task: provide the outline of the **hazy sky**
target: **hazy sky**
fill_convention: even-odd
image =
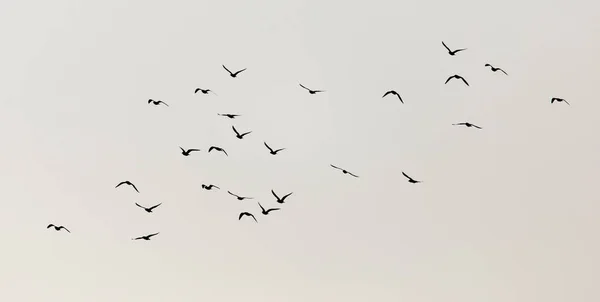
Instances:
[[[0,5],[0,82],[2,155],[0,161],[2,251],[0,261],[0,300],[13,302],[200,301],[294,302],[299,301],[521,302],[600,301],[600,238],[598,179],[600,148],[597,87],[600,82],[600,9],[591,1],[274,1],[25,1],[3,0]],[[280,211],[262,216],[257,201],[268,207],[277,206],[269,190],[283,194],[294,191]],[[445,78],[457,72],[470,82],[470,88],[455,80],[444,86]],[[441,45],[442,39],[450,48],[469,48],[452,58]],[[64,224],[72,233],[46,230],[47,223]],[[243,140],[236,139],[230,126],[253,132]],[[134,181],[141,193],[114,185],[124,180]],[[211,144],[225,148],[230,156],[205,152]],[[148,206],[162,202],[152,215],[135,206],[135,202]],[[451,126],[464,120],[480,125],[484,130]],[[382,94],[389,89],[398,90],[406,104]],[[252,211],[260,223],[236,217],[241,211]],[[192,93],[196,87],[212,88],[219,96]],[[160,231],[151,241],[130,241],[134,237]],[[233,70],[248,69],[232,80],[220,64]],[[355,179],[328,166],[337,165],[361,176]],[[286,151],[270,156],[262,141]],[[203,150],[183,158],[178,146]],[[326,93],[311,95],[298,86],[298,82]],[[485,62],[505,69],[509,76],[489,71]],[[401,171],[425,182],[416,185],[408,184]],[[164,100],[170,107],[147,105],[148,98]],[[256,198],[240,202],[225,190]],[[224,190],[202,191],[201,183],[218,185]],[[241,113],[235,121],[220,117],[217,113]],[[552,97],[563,97],[571,103],[549,103]]]

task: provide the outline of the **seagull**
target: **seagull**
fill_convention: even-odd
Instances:
[[[164,102],[160,100],[156,101],[152,99],[149,99],[148,102],[149,105],[151,103],[155,105],[160,105],[161,103],[165,105],[166,106],[167,106],[169,105]]]
[[[324,92],[326,91],[318,90],[312,90],[306,87],[301,84],[299,84],[302,88],[306,89],[311,94],[315,94],[320,92]]]
[[[269,147],[265,141],[264,144],[270,151],[270,154],[275,155],[279,152],[283,150],[285,150],[285,148],[278,149],[274,151],[270,146]]]
[[[202,184],[201,187],[206,190],[212,190],[212,188],[214,188],[221,189],[217,186],[212,184],[208,185]]]
[[[353,176],[358,178],[359,176],[356,175],[346,170],[330,164],[330,166],[336,169],[340,170],[345,174],[349,174]]]
[[[189,156],[191,152],[196,151],[201,151],[198,149],[190,149],[186,150],[181,147],[180,148],[182,152],[182,155],[187,156]]]
[[[227,117],[231,119],[233,119],[238,116],[239,116],[241,115],[233,114],[220,114],[220,113],[217,115]]]
[[[208,152],[212,152],[210,151],[213,150],[219,151],[224,153],[228,156],[227,152],[223,149],[219,147],[215,146],[211,146],[208,151]]]
[[[263,206],[259,203],[258,204],[260,207],[262,211],[263,216],[264,215],[268,215],[269,213],[269,212],[273,211],[280,210],[280,208],[271,208],[267,210],[265,210]]]
[[[209,94],[207,93],[211,92],[216,95],[218,95],[215,92],[210,89],[206,89],[196,88],[194,92],[195,94],[199,92],[202,92],[204,94]]]
[[[159,234],[160,233],[153,233],[155,234],[151,234],[135,238],[131,239],[133,240],[137,240],[141,239],[146,240],[150,240],[151,238],[152,237]]]
[[[467,127],[474,127],[479,129],[483,129],[482,128],[476,125],[472,124],[468,122],[465,122],[461,123],[457,123],[452,125],[463,125]]]
[[[234,196],[239,200],[241,201],[245,199],[254,199],[251,197],[245,197],[237,195],[229,191],[227,191],[230,195]]]
[[[554,98],[551,99],[551,103],[554,103],[555,101],[558,102],[564,102],[569,105],[570,105],[565,99],[559,98],[554,97]]]
[[[493,72],[501,71],[506,75],[508,75],[503,69],[495,67],[490,64],[485,63],[487,64],[483,65],[486,67],[490,67]]]
[[[453,51],[449,49],[447,45],[442,41],[443,46],[447,49],[449,54],[452,56],[457,55],[455,54],[461,51],[466,50],[466,48],[462,49],[457,49]]]
[[[66,227],[62,226],[57,226],[53,224],[49,224],[47,227],[47,229],[53,227],[57,231],[61,231],[59,230],[63,229],[70,233],[70,232]]]
[[[408,182],[411,183],[419,183],[423,181],[419,181],[415,180],[406,174],[407,173],[402,172],[403,175],[407,178],[408,178]]]
[[[252,214],[248,212],[243,212],[239,214],[239,216],[238,220],[242,220],[240,219],[244,216],[247,216],[252,217],[257,223],[257,221],[253,214]]]
[[[446,80],[445,84],[447,84],[450,80],[454,78],[457,79],[462,79],[463,82],[468,86],[469,86],[468,82],[462,77],[463,76],[457,75],[456,74],[451,76]]]
[[[403,101],[400,95],[394,90],[389,90],[391,91],[388,91],[384,94],[382,98],[383,98],[390,94],[395,95],[399,98],[399,99],[403,104]]]
[[[281,204],[283,204],[286,198],[291,195],[293,194],[293,192],[289,193],[290,194],[285,195],[281,198],[279,198],[279,197],[272,189],[271,191],[273,195],[274,195],[277,200],[276,201]]]
[[[250,134],[252,131],[247,132],[240,135],[240,134],[233,125],[232,127],[233,131],[236,133],[236,137],[239,139],[243,139],[244,136]]]
[[[137,206],[145,210],[146,212],[151,213],[153,209],[154,209],[161,205],[163,203],[160,203],[149,208],[146,208],[142,206],[137,203],[135,203]]]
[[[115,188],[117,188],[122,185],[124,184],[132,186],[135,190],[135,191],[139,193],[139,192],[135,185],[129,181],[122,181],[124,182],[120,182]]]
[[[229,73],[232,78],[238,77],[237,76],[238,74],[246,70],[247,68],[242,69],[234,73],[233,73],[228,69],[226,69],[228,68],[224,66],[226,65],[222,65],[223,68]]]

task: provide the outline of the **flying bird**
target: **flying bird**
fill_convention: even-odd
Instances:
[[[213,188],[220,189],[218,186],[212,184],[208,185],[202,184],[201,187],[206,190],[212,190]]]
[[[239,216],[238,220],[242,220],[240,219],[244,216],[247,216],[252,217],[257,223],[257,221],[253,214],[252,214],[248,212],[243,212],[239,214]]]
[[[462,77],[463,76],[457,75],[456,74],[451,76],[446,80],[445,84],[447,84],[450,80],[454,78],[455,79],[460,79],[468,86],[469,86],[468,82]]]
[[[239,139],[243,139],[243,137],[251,133],[252,131],[247,132],[242,134],[239,133],[233,125],[232,128],[235,133],[236,133],[236,137]]]
[[[409,183],[419,183],[423,181],[419,181],[415,180],[409,176],[404,172],[401,173],[407,178]]]
[[[159,234],[158,232],[156,233],[147,235],[131,239],[133,240],[137,240],[141,239],[146,240],[150,240],[151,238],[152,237],[157,235]]]
[[[151,103],[155,105],[160,105],[161,103],[165,105],[166,106],[167,106],[169,105],[164,102],[160,100],[156,101],[152,99],[149,99],[148,102],[149,105]]]
[[[139,193],[139,192],[135,185],[129,181],[122,181],[124,182],[120,182],[115,188],[117,188],[122,185],[125,184],[131,186],[135,189],[135,191]]]
[[[200,151],[200,149],[190,149],[186,150],[181,147],[178,147],[181,149],[183,157],[184,156],[189,156],[191,152],[198,151]]]
[[[218,95],[215,92],[210,89],[208,89],[196,88],[194,92],[195,94],[199,92],[203,93],[204,94],[209,94],[207,93],[211,92],[216,95]]]
[[[558,102],[564,102],[568,105],[570,105],[565,99],[559,98],[554,97],[554,98],[551,99],[551,103],[554,103],[555,101]]]
[[[391,91],[387,91],[382,97],[383,98],[390,94],[397,96],[402,103],[403,103],[403,101],[400,95],[394,90],[389,90]]]
[[[480,129],[482,129],[482,128],[476,125],[472,124],[468,122],[465,122],[461,123],[457,123],[452,125],[463,125],[467,127],[472,127]]]
[[[359,176],[356,175],[344,169],[338,167],[331,164],[330,165],[330,166],[336,169],[340,170],[345,174],[349,174],[353,176],[358,178]]]
[[[217,115],[227,117],[231,119],[233,119],[238,116],[239,116],[241,115],[233,114],[220,114],[220,113]]]
[[[284,195],[281,199],[272,189],[271,192],[277,200],[276,201],[281,204],[283,204],[286,198],[289,196],[293,194],[293,192],[289,193],[290,194]]]
[[[229,191],[227,191],[230,195],[234,196],[239,200],[241,201],[245,199],[254,199],[251,197],[245,197],[237,195]]]
[[[280,210],[280,208],[271,208],[267,210],[265,210],[265,209],[259,202],[258,204],[260,207],[262,211],[263,216],[264,215],[268,215],[270,213],[268,212]]]
[[[442,41],[443,46],[447,49],[449,54],[452,56],[456,55],[457,52],[458,54],[458,52],[466,50],[466,48],[462,49],[457,49],[453,51]]]
[[[495,67],[490,64],[487,63],[483,66],[488,67],[492,68],[491,69],[491,71],[495,72],[500,71],[504,73],[506,75],[508,75],[503,69]]]
[[[264,144],[269,150],[270,152],[270,154],[275,155],[279,152],[283,150],[285,150],[285,148],[278,149],[274,151],[270,146],[269,147],[265,141]]]
[[[222,152],[228,156],[227,152],[223,149],[219,147],[215,146],[211,146],[208,151],[209,153],[213,150],[214,150]]]
[[[222,65],[223,68],[229,73],[232,78],[238,77],[237,76],[238,74],[246,70],[247,68],[242,69],[233,73],[226,67],[224,66],[226,65]]]
[[[301,87],[305,89],[311,94],[315,94],[320,92],[324,92],[326,91],[318,90],[312,90],[306,87],[301,84],[299,84],[300,86]]]
[[[145,210],[146,212],[151,213],[152,213],[152,210],[156,208],[162,204],[163,203],[160,203],[149,208],[144,207],[139,204],[136,202],[135,204],[139,207]]]
[[[57,231],[61,231],[59,230],[63,229],[70,233],[70,232],[66,227],[62,226],[57,226],[53,224],[49,224],[47,227],[47,229],[53,227]]]

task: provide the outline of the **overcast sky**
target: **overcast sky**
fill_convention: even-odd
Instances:
[[[302,301],[520,302],[599,301],[600,260],[598,176],[600,148],[597,87],[600,82],[600,9],[591,1],[311,1],[65,1],[4,1],[0,5],[0,82],[2,155],[0,159],[0,222],[2,245],[0,264],[0,300],[14,302],[199,301],[296,302]],[[277,205],[270,189],[281,195],[293,192],[284,205]],[[442,39],[451,48],[468,48],[451,57],[441,44]],[[135,201],[145,206],[164,203],[150,214],[135,206]],[[257,204],[282,209],[263,217]],[[447,76],[461,74],[471,86],[453,80],[444,85]],[[242,140],[235,138],[231,125],[242,131],[254,131]],[[287,149],[272,157],[262,143]],[[241,211],[253,212],[259,223],[237,217]],[[161,232],[150,241],[131,241],[132,237]],[[404,101],[381,95],[389,89],[398,90]],[[50,223],[66,226],[72,234],[45,228]],[[223,147],[229,155],[205,152],[211,145]],[[196,87],[213,89],[217,95],[193,94]],[[141,193],[115,184],[130,179]],[[333,164],[361,176],[357,179],[329,167]],[[179,147],[202,149],[188,157],[182,156]],[[233,79],[220,65],[236,70],[248,68]],[[504,69],[510,76],[484,68],[486,62]],[[297,84],[327,91],[312,96]],[[468,120],[484,129],[451,126]],[[165,101],[170,107],[147,105],[149,98]],[[424,183],[409,185],[401,170]],[[255,198],[239,202],[225,191]],[[202,183],[218,185],[222,190],[203,191]],[[549,102],[552,97],[565,98],[571,105]],[[233,121],[216,113],[241,114]]]

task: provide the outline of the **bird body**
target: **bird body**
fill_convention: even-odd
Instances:
[[[315,94],[320,92],[324,92],[326,91],[318,90],[312,90],[308,88],[301,84],[299,84],[300,86],[301,87],[305,89],[311,94]]]
[[[461,49],[451,50],[442,40],[442,45],[447,49],[448,53],[452,56],[456,55],[458,52],[466,50],[466,48]]]
[[[488,63],[487,63],[483,66],[488,67],[490,67],[492,72],[495,72],[500,71],[504,73],[506,75],[508,75],[503,69],[495,67]]]
[[[156,101],[152,99],[149,99],[148,102],[148,104],[152,103],[152,104],[156,105],[165,104],[163,105],[167,106],[169,105],[164,102],[160,100]]]
[[[252,197],[248,197],[240,196],[229,191],[227,191],[230,195],[235,196],[237,199],[241,201],[245,199],[253,199]]]
[[[275,155],[279,152],[283,150],[285,150],[285,148],[281,148],[281,149],[274,150],[269,146],[268,145],[265,141],[264,144],[269,150],[270,152],[270,154]]]
[[[189,156],[191,152],[198,151],[200,151],[200,149],[189,149],[185,150],[184,148],[180,147],[179,148],[181,149],[183,157],[184,156]]]
[[[136,238],[131,239],[134,240],[141,240],[139,239],[148,240],[152,239],[150,238],[159,234],[159,232],[156,233],[147,235],[138,237]]]
[[[242,134],[239,133],[233,125],[232,128],[235,133],[237,138],[239,139],[243,139],[244,137],[245,136],[251,133],[253,131],[246,132]]]
[[[233,119],[238,116],[239,116],[241,115],[233,114],[217,114],[220,116],[229,117],[227,118]]]
[[[227,152],[223,149],[219,147],[215,146],[211,146],[208,151],[209,153],[213,150],[214,150],[222,152],[228,156]]]
[[[151,213],[152,213],[153,209],[154,209],[161,205],[163,203],[160,203],[149,208],[144,207],[137,203],[135,203],[137,206],[145,210],[146,212]]]
[[[233,73],[226,67],[224,66],[226,65],[222,65],[223,68],[229,73],[232,78],[238,77],[237,76],[238,74],[246,70],[247,68],[242,69]]]
[[[202,188],[206,190],[212,190],[213,188],[220,189],[218,186],[212,184],[208,185],[202,184]]]
[[[243,212],[239,214],[238,220],[242,220],[240,219],[244,216],[247,216],[252,217],[255,221],[256,223],[257,221],[254,215],[248,212]]]
[[[402,103],[404,103],[400,95],[394,90],[389,90],[391,91],[387,91],[382,97],[383,98],[390,94],[397,96]]]
[[[270,213],[268,212],[280,210],[280,208],[271,208],[267,210],[265,210],[265,209],[259,202],[258,204],[260,207],[263,215],[267,215]]]
[[[57,231],[61,231],[59,230],[63,229],[70,233],[70,232],[66,227],[62,226],[57,226],[53,224],[49,224],[47,227],[47,229],[52,227]]]
[[[551,100],[551,104],[555,102],[555,101],[558,102],[564,102],[568,105],[570,105],[565,99],[553,97]]]
[[[122,185],[125,184],[131,186],[135,189],[135,191],[139,193],[139,192],[135,185],[129,181],[122,181],[124,182],[120,182],[115,188],[117,188]]]
[[[196,88],[194,92],[195,94],[199,92],[203,93],[204,94],[209,94],[207,93],[211,92],[216,95],[218,95],[215,92],[210,89],[208,89]]]
[[[330,166],[336,169],[341,170],[343,174],[348,174],[357,178],[360,177],[346,170],[339,167],[335,166],[331,164],[330,165]]]
[[[289,193],[290,194],[285,195],[281,198],[273,191],[275,190],[271,190],[271,192],[276,199],[277,199],[276,201],[281,204],[283,204],[284,203],[286,198],[291,195],[293,194],[293,192]]]
[[[461,79],[468,87],[469,85],[469,84],[462,76],[458,75],[455,75],[457,74],[451,76],[446,80],[445,84],[446,84],[452,79]]]
[[[473,127],[478,129],[482,129],[482,128],[476,125],[472,124],[468,122],[465,122],[461,123],[457,123],[452,125],[463,125],[467,127]]]
[[[413,184],[422,182],[423,181],[419,181],[415,180],[409,176],[404,172],[401,173],[407,178],[409,183],[413,183]]]

